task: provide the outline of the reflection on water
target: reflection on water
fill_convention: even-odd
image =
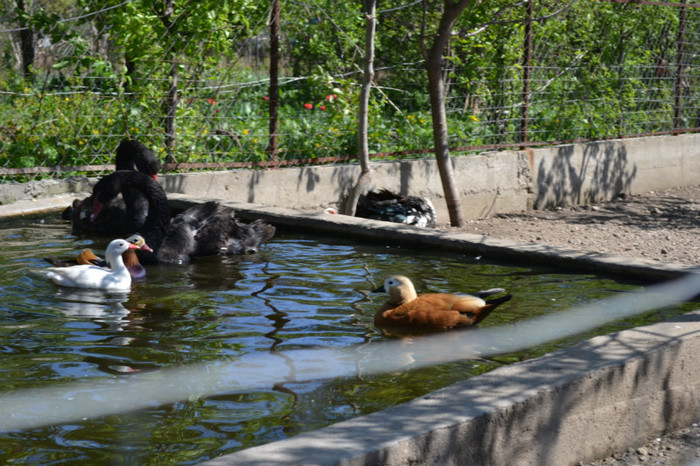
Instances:
[[[412,276],[419,291],[467,291],[500,286],[515,296],[484,321],[481,327],[502,325],[560,311],[571,306],[637,288],[605,277],[566,274],[551,270],[506,266],[471,257],[389,247],[377,240],[377,245],[357,244],[347,241],[280,234],[257,255],[202,259],[186,265],[149,267],[147,279],[133,284],[131,293],[119,294],[58,288],[30,270],[48,266],[40,259],[46,255],[69,256],[88,246],[102,252],[109,238],[97,241],[76,237],[56,214],[5,221],[0,228],[0,388],[4,392],[74,381],[112,381],[201,361],[234,361],[257,354],[278,354],[278,361],[259,370],[290,375],[288,381],[259,391],[187,399],[126,415],[115,415],[39,429],[0,433],[0,460],[49,464],[62,462],[179,464],[197,462],[241,448],[280,439],[409,400],[450,383],[578,341],[586,335],[517,353],[486,359],[474,359],[382,375],[299,381],[293,375],[301,369],[279,352],[298,349],[358,348],[401,335],[385,335],[372,325],[373,313],[385,296],[368,294],[389,274],[399,272]],[[606,326],[604,332],[668,317],[689,308],[676,307]],[[38,411],[50,400],[37,400]],[[6,417],[12,407],[3,407]],[[413,335],[405,344],[420,338]]]

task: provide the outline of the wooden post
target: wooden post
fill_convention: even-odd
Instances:
[[[269,23],[270,25],[270,67],[269,71],[270,75],[269,98],[269,140],[267,150],[270,160],[278,162],[278,129],[279,87],[278,81],[279,67],[279,34],[280,28],[279,24],[280,18],[280,4],[279,0],[272,0],[272,5]]]

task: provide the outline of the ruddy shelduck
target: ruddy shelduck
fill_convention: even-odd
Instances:
[[[495,308],[511,299],[511,295],[488,300],[482,299],[491,295],[505,291],[501,287],[477,292],[473,294],[458,294],[434,293],[418,295],[413,284],[409,278],[399,275],[395,275],[386,279],[382,287],[378,288],[373,292],[386,292],[391,297],[386,301],[375,315],[374,322],[376,326],[421,328],[430,329],[446,329],[476,325],[492,312]]]

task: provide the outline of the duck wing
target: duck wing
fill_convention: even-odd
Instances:
[[[366,218],[381,220],[388,220],[391,211],[396,204],[401,200],[401,196],[394,194],[387,190],[382,190],[377,192],[371,191],[359,197],[356,209],[356,216]]]
[[[56,256],[51,255],[43,258],[43,260],[51,264],[55,267],[66,267],[78,265],[76,260],[69,260],[71,259],[65,260],[61,259]]]
[[[47,262],[51,264],[55,267],[69,267],[77,265],[95,265],[101,267],[109,267],[106,261],[96,256],[93,251],[89,249],[85,249],[79,253],[75,259],[61,259],[55,256],[49,256],[42,258]]]
[[[434,228],[436,224],[436,211],[430,200],[414,196],[408,196],[401,204],[403,208],[403,217],[407,220],[403,223],[428,228]]]
[[[274,235],[276,230],[274,226],[268,224],[259,219],[249,223],[242,222],[235,218],[233,209],[225,207],[220,207],[215,214],[209,217],[197,234],[195,255],[202,256],[221,254],[241,254],[256,253],[260,245],[270,240]]]
[[[478,297],[483,299],[489,296],[500,293],[504,292],[506,290],[503,288],[489,288],[491,289],[482,290],[474,292],[469,293],[470,295]]]
[[[462,295],[436,293],[422,295],[415,299],[392,309],[376,314],[375,323],[379,325],[390,325],[429,328],[445,328],[464,327],[476,325],[492,312],[497,306],[511,299],[510,295],[487,301],[473,295]]]
[[[173,218],[157,251],[157,257],[161,262],[179,263],[188,261],[194,255],[210,255],[215,253],[205,254],[198,253],[198,246],[201,241],[196,239],[200,232],[207,227],[210,223],[214,225],[220,222],[222,217],[220,205],[215,200],[191,207]]]
[[[436,213],[433,205],[429,200],[413,196],[404,197],[393,193],[385,189],[377,192],[370,192],[360,197],[358,201],[356,212],[356,216],[360,217],[432,228],[436,222]]]
[[[130,288],[131,279],[127,271],[126,274],[113,271],[92,265],[79,265],[70,267],[50,267],[43,270],[47,277],[60,286],[91,289],[114,290],[124,290]]]

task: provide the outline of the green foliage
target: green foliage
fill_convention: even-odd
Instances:
[[[290,2],[282,2],[281,15],[283,19],[285,39],[283,43],[285,55],[289,57],[291,64],[291,73],[295,76],[302,76],[351,73],[357,71],[357,65],[361,63],[364,45],[364,20],[361,14],[361,2],[319,0],[309,4]]]
[[[111,0],[65,0],[53,3],[37,0],[32,11],[10,13],[7,20],[29,24],[48,49],[41,49],[28,78],[17,71],[10,51],[0,55],[7,65],[0,74],[0,168],[64,165],[89,165],[109,163],[118,141],[126,135],[139,137],[162,155],[180,162],[256,162],[268,160],[267,42],[269,5],[245,0],[173,1],[173,11],[165,11],[161,0],[137,0],[118,5]],[[558,141],[670,130],[674,98],[676,43],[678,9],[602,2],[536,2],[529,105],[529,133],[531,141]],[[364,51],[364,20],[359,2],[316,0],[310,4],[291,2],[282,3],[282,23],[279,125],[279,158],[318,159],[329,156],[354,156],[357,150],[357,110]],[[517,143],[522,112],[524,4],[509,0],[477,2],[458,19],[445,62],[449,135],[453,147]],[[426,77],[421,60],[421,34],[425,32],[428,45],[439,15],[439,1],[412,4],[391,0],[380,5],[377,18],[375,87],[370,94],[369,141],[371,152],[419,151],[433,146],[433,138]],[[683,92],[689,108],[681,114],[685,125],[696,125],[697,79],[688,76]],[[165,117],[169,107],[174,113],[174,145],[165,147]],[[178,92],[176,102],[166,98],[176,76]],[[1,42],[0,50],[12,50]]]

